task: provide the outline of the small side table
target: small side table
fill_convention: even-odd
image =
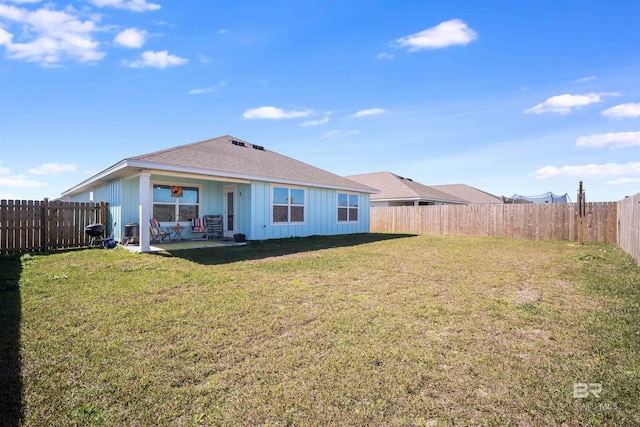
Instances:
[[[178,223],[172,228],[175,234],[173,239],[171,240],[176,240],[179,238],[180,240],[184,240],[186,239],[182,236],[182,232],[187,228],[183,226],[182,225]]]

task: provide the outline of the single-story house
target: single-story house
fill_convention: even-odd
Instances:
[[[373,188],[274,152],[262,146],[227,135],[220,137],[124,159],[64,192],[63,197],[70,201],[109,202],[110,226],[116,240],[122,241],[125,236],[125,225],[132,223],[139,224],[139,250],[144,253],[150,250],[150,220],[155,219],[162,227],[175,227],[178,223],[185,228],[182,237],[190,238],[192,219],[217,216],[222,224],[223,238],[231,238],[237,233],[243,233],[249,241],[299,236],[345,234],[369,232],[370,223],[369,210],[370,195],[377,191]]]
[[[448,184],[446,185],[433,185],[432,187],[438,190],[464,200],[471,204],[503,204],[503,198],[465,184]]]
[[[370,198],[372,207],[401,206],[436,205],[449,204],[468,204],[467,201],[441,191],[430,186],[425,185],[408,178],[389,172],[378,172],[347,176],[350,179],[364,185],[380,190],[379,194],[372,194]]]

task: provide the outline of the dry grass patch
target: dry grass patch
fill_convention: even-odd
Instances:
[[[574,245],[563,242],[535,242],[465,237],[359,235],[262,242],[243,247],[176,252],[167,256],[131,254],[125,251],[90,250],[23,257],[18,280],[21,301],[20,336],[21,393],[24,425],[507,425],[604,425],[637,423],[639,287],[640,271],[618,248],[608,245]],[[575,399],[572,390],[575,382],[602,383],[601,398]]]

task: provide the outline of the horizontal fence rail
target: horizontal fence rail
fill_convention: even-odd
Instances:
[[[640,264],[640,193],[630,197],[626,198],[618,202],[618,243],[620,247],[628,253]]]
[[[18,253],[88,246],[91,238],[85,232],[85,226],[95,223],[104,224],[106,229],[104,236],[108,236],[109,212],[107,203],[86,203],[76,202],[17,200],[0,200],[0,254]]]
[[[559,203],[555,204],[503,204],[376,207],[371,207],[371,232],[395,232],[425,234],[445,234],[501,237],[525,240],[558,240],[577,241],[578,233],[577,205],[573,203]],[[586,204],[585,216],[583,220],[583,238],[585,242],[617,243],[618,228],[617,219],[617,202],[595,202]]]

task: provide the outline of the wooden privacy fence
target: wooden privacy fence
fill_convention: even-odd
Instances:
[[[425,234],[447,234],[501,237],[528,240],[562,240],[577,241],[577,205],[573,203],[560,203],[556,204],[502,204],[377,207],[371,207],[371,232],[395,232]],[[617,202],[612,202],[586,203],[586,214],[583,220],[584,242],[598,242],[617,243],[618,226],[617,221]]]
[[[94,223],[101,223],[105,225],[105,236],[108,236],[109,213],[108,204],[104,203],[90,203],[50,201],[42,201],[12,200],[0,200],[0,254],[17,253],[65,248],[81,247],[89,245],[90,237],[83,231],[87,225]]]
[[[618,243],[620,247],[628,253],[640,264],[640,193],[630,197],[626,198],[618,202]]]

